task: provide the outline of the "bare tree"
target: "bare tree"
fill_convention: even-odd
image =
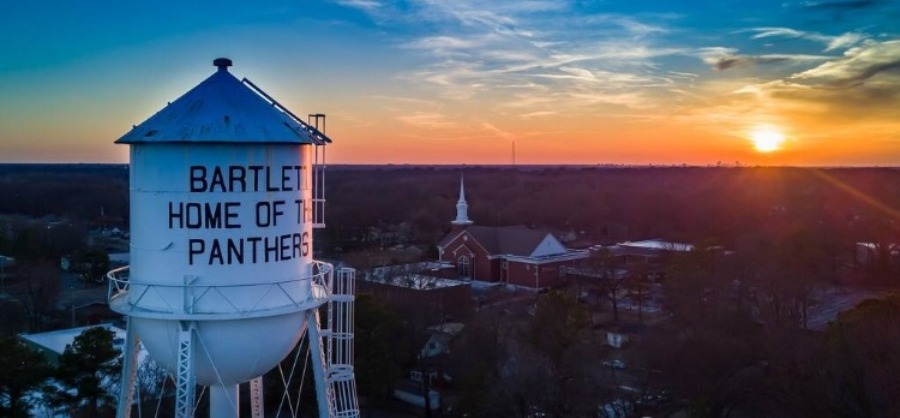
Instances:
[[[626,293],[626,288],[625,288],[627,276],[623,268],[624,264],[608,248],[603,248],[591,255],[588,261],[590,275],[600,277],[602,295],[610,301],[613,311],[613,317],[615,322],[619,322],[619,303]]]
[[[169,375],[166,369],[151,359],[147,358],[139,364],[136,374],[136,384],[138,388],[139,399],[142,403],[155,400],[164,395],[163,391]]]
[[[55,266],[47,262],[32,262],[22,266],[20,271],[22,298],[23,305],[29,318],[31,330],[42,330],[45,317],[54,310],[61,290],[61,286],[58,271]]]

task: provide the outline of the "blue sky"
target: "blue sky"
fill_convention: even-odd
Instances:
[[[125,162],[128,150],[111,142],[213,72],[211,59],[224,55],[236,61],[232,72],[253,80],[298,113],[327,112],[330,134],[336,141],[330,154],[337,162],[412,163],[508,163],[511,143],[515,140],[520,163],[713,163],[719,161],[765,164],[833,165],[896,164],[900,155],[900,34],[900,7],[892,0],[761,1],[388,1],[368,0],[236,2],[29,2],[12,0],[0,20],[0,161],[82,161]],[[753,149],[753,132],[764,127],[785,137],[777,152],[761,153]]]

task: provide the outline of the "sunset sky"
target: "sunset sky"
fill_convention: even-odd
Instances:
[[[705,1],[696,0],[502,1],[421,0],[392,2],[376,0],[217,2],[38,1],[10,0],[0,15],[0,162],[127,162],[127,147],[112,142],[214,72],[212,60],[223,55],[234,60],[233,74],[248,78],[298,114],[327,113],[327,132],[336,142],[327,150],[330,163],[509,164],[514,141],[517,164],[651,164],[836,165],[900,165],[900,8],[895,0]]]

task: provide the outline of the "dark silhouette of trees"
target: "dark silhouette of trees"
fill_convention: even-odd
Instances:
[[[110,271],[110,260],[108,254],[104,251],[97,249],[86,249],[75,252],[71,259],[72,266],[70,270],[74,273],[79,274],[83,280],[98,283],[104,282],[106,274]]]
[[[833,411],[842,417],[890,417],[900,413],[900,400],[897,396],[900,391],[900,363],[897,359],[897,354],[900,350],[900,327],[896,321],[900,316],[900,295],[895,295],[884,299],[863,301],[855,309],[840,314],[838,320],[832,323],[826,333],[826,357],[823,376]]]
[[[598,396],[608,393],[608,377],[599,366],[599,343],[590,332],[587,312],[572,296],[558,291],[551,291],[538,297],[531,315],[504,314],[497,316],[494,310],[483,312],[464,331],[459,349],[452,352],[451,361],[460,372],[461,389],[460,414],[479,417],[496,416],[585,416],[595,414]]]
[[[113,344],[114,332],[102,327],[94,327],[86,330],[76,337],[73,343],[67,346],[59,359],[59,364],[54,377],[62,387],[47,386],[46,393],[49,403],[58,407],[66,407],[74,416],[95,417],[112,415],[115,399],[111,389],[117,385],[118,373],[121,368],[119,356],[120,352]]]
[[[0,336],[14,336],[26,330],[28,325],[29,319],[20,301],[7,299],[8,300],[0,300]]]
[[[86,234],[82,227],[71,223],[50,227],[40,222],[33,221],[17,225],[10,245],[10,254],[18,260],[25,261],[49,261],[58,262],[61,256],[70,254],[74,251],[84,246]]]
[[[497,381],[503,373],[503,368],[508,355],[508,349],[506,345],[508,328],[508,318],[490,315],[471,322],[464,330],[459,341],[459,348],[452,352],[450,358],[451,367],[459,373],[454,378],[458,380],[461,393],[459,406],[460,414],[468,414],[474,417],[485,417],[502,416],[509,412],[510,405],[503,399],[497,399],[496,392]]]
[[[19,286],[21,295],[20,299],[29,319],[31,330],[42,330],[46,319],[54,310],[60,294],[61,288],[58,269],[48,262],[28,262],[21,266],[19,272]]]
[[[6,405],[0,401],[0,415],[10,417],[28,417],[31,404],[26,396],[30,393],[38,391],[46,379],[50,376],[51,368],[42,354],[29,347],[15,336],[0,337],[0,379],[0,399],[4,400]]]
[[[355,304],[356,319],[355,334],[355,343],[360,349],[355,350],[355,363],[356,379],[360,396],[371,398],[384,398],[390,396],[395,382],[402,376],[403,366],[410,360],[406,358],[407,350],[402,349],[403,330],[400,318],[386,305],[368,295],[358,295]]]
[[[669,309],[673,314],[673,322],[683,330],[688,331],[713,327],[722,323],[727,312],[728,302],[726,291],[728,287],[727,282],[722,276],[720,253],[704,245],[698,245],[695,250],[673,254],[667,273],[666,291]]]
[[[128,213],[128,168],[124,165],[79,164],[68,165],[17,164],[0,166],[0,196],[6,197],[0,201],[0,213],[9,214],[17,214],[37,218],[53,215],[93,222],[111,221],[119,225],[127,225]]]
[[[598,251],[593,252],[587,262],[588,275],[595,277],[599,284],[599,288],[602,295],[609,300],[613,310],[613,317],[615,322],[619,322],[619,304],[622,298],[626,296],[626,284],[628,277],[624,270],[625,264],[620,258],[615,256],[608,248],[603,248]]]

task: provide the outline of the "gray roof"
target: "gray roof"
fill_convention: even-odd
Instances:
[[[331,141],[324,134],[300,120],[246,79],[240,81],[227,70],[231,60],[219,59],[214,63],[220,68],[208,78],[118,139],[115,143],[182,143],[189,142],[218,143],[225,142],[248,143],[274,143],[317,144]]]
[[[544,229],[535,229],[524,226],[505,226],[497,227],[473,225],[461,231],[468,233],[491,255],[503,254],[505,255],[530,256],[550,232]],[[445,247],[460,233],[451,233],[439,242],[438,246]]]

